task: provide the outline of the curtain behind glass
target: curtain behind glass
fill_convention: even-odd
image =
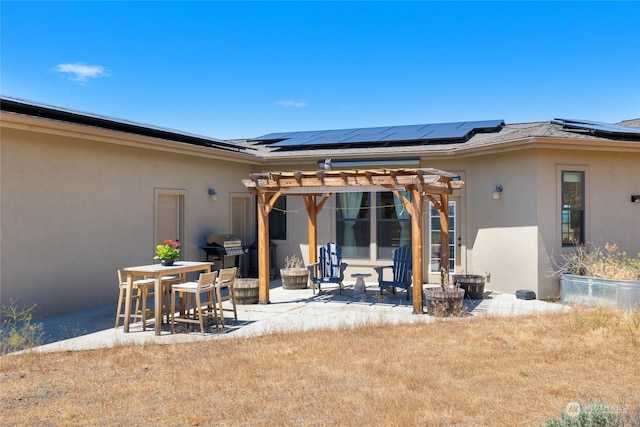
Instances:
[[[363,192],[350,192],[346,193],[339,193],[340,201],[340,205],[342,208],[342,215],[344,219],[345,229],[344,227],[342,254],[345,257],[355,257],[357,254],[356,241],[356,237],[354,229],[355,221],[359,214],[363,196]]]
[[[406,221],[398,221],[400,226],[400,237],[399,246],[411,243],[410,226],[410,222]],[[394,199],[395,209],[396,215],[399,220],[405,220],[409,218],[409,214],[403,203],[402,199],[400,198],[394,193],[393,195]],[[410,200],[409,192],[405,191],[400,191],[401,195],[408,200]]]

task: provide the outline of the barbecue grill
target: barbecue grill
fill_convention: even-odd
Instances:
[[[247,253],[248,248],[242,246],[242,242],[237,236],[230,234],[209,234],[206,239],[207,245],[199,247],[204,250],[207,256],[207,262],[211,258],[215,261],[217,260],[221,262],[221,268],[234,267],[239,267],[239,258]]]

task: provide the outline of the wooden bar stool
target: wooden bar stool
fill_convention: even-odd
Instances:
[[[133,313],[124,313],[124,308],[126,296],[127,278],[123,270],[118,270],[118,281],[119,292],[115,323],[115,329],[119,324],[119,319],[128,315],[133,317],[135,323],[136,318],[140,318],[143,324],[143,330],[146,330],[146,323],[147,315],[153,310],[147,310],[146,305],[148,297],[154,295],[154,280],[142,278],[135,279],[132,284],[131,294],[132,302],[135,300],[135,308]]]
[[[237,322],[237,314],[234,287],[234,283],[237,272],[237,267],[220,269],[219,276],[215,286],[216,290],[216,299],[218,303],[222,327],[224,329],[225,326],[224,311],[234,312],[233,313],[235,321]],[[231,307],[227,308],[223,307],[223,301],[231,301]],[[226,288],[229,292],[225,295],[222,295],[222,289]]]
[[[185,282],[185,274],[178,274],[180,275],[168,276],[162,276],[161,278],[162,284],[163,312],[166,317],[167,324],[170,322],[171,298],[171,290],[173,285]]]
[[[201,333],[204,335],[204,318],[209,317],[213,317],[217,329],[219,321],[215,302],[215,285],[218,273],[216,271],[209,273],[201,273],[197,282],[189,282],[174,284],[171,288],[171,332],[174,333],[175,321],[196,324],[200,326]],[[176,317],[176,296],[180,297],[185,306],[185,311]],[[194,307],[192,313],[188,302],[193,296],[194,302]],[[206,296],[204,302],[201,297],[202,293]]]

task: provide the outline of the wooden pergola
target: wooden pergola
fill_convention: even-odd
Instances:
[[[391,191],[402,201],[411,217],[412,233],[413,314],[423,313],[422,293],[423,275],[422,225],[423,203],[425,197],[432,202],[439,213],[441,228],[440,267],[445,269],[445,274],[449,273],[449,223],[448,200],[453,191],[462,187],[464,183],[456,179],[456,174],[430,168],[411,169],[330,170],[252,173],[249,179],[242,181],[249,191],[257,196],[258,214],[258,255],[259,303],[265,304],[269,303],[269,228],[268,216],[279,196],[299,196],[303,197],[308,217],[308,229],[309,263],[317,262],[317,216],[331,195],[342,192],[370,192]],[[401,192],[407,192],[410,196],[409,201]]]

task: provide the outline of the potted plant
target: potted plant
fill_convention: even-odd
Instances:
[[[454,283],[458,285],[461,288],[465,290],[465,297],[468,299],[483,299],[484,295],[485,283],[485,276],[474,274],[462,274],[458,275],[454,275],[453,278]]]
[[[463,302],[465,290],[460,288],[457,283],[449,284],[449,275],[442,266],[440,270],[441,276],[441,282],[440,286],[427,286],[424,290],[425,299],[426,301],[427,313],[436,317],[458,317],[463,315]]]
[[[282,287],[285,289],[304,289],[308,287],[309,270],[304,265],[302,261],[298,256],[294,254],[285,258],[285,267],[280,269],[280,271],[282,282]]]
[[[167,266],[173,265],[174,261],[180,257],[180,250],[181,242],[178,240],[173,241],[171,240],[165,240],[164,244],[156,245],[156,255],[153,259],[159,259],[162,265]]]
[[[616,304],[619,308],[631,311],[636,307],[640,307],[640,253],[635,257],[630,257],[615,244],[606,243],[604,249],[597,247],[592,243],[588,243],[581,245],[576,245],[573,250],[561,253],[552,260],[554,267],[553,276],[560,278],[560,297],[563,302],[584,303],[591,305],[596,304]]]

